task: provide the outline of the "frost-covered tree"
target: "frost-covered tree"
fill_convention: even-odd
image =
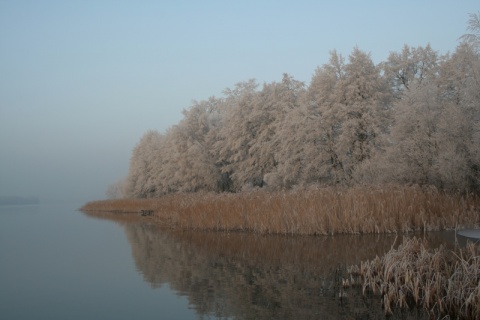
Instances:
[[[156,186],[157,182],[159,163],[159,158],[163,148],[164,136],[156,131],[150,130],[143,135],[138,144],[134,148],[130,162],[129,172],[126,183],[125,192],[128,197],[143,198],[156,196],[158,191]]]
[[[442,176],[444,187],[452,189],[480,189],[480,156],[479,152],[480,142],[480,52],[475,50],[470,44],[460,44],[451,57],[442,64],[440,76],[437,83],[441,93],[442,104],[444,105],[444,115],[439,123],[439,130],[443,142],[439,162],[439,171]]]
[[[309,155],[315,154],[312,150],[312,141],[309,134],[312,127],[308,125],[308,110],[302,102],[302,97],[297,97],[296,107],[289,110],[278,129],[276,137],[278,148],[275,157],[277,160],[277,165],[275,169],[265,174],[264,178],[269,189],[287,189],[299,185],[307,184],[312,180],[316,181],[316,176],[312,177],[307,176],[310,162]]]
[[[225,98],[223,107],[224,113],[222,125],[218,131],[217,140],[214,144],[214,149],[222,175],[227,181],[232,180],[232,185],[228,187],[229,191],[240,190],[243,186],[250,176],[250,168],[247,163],[251,141],[256,138],[256,123],[249,120],[253,111],[253,101],[257,94],[257,90],[258,84],[252,79],[246,82],[237,83],[233,89],[228,89],[224,90]]]
[[[126,196],[126,192],[125,187],[126,189],[127,178],[123,178],[108,186],[106,193],[108,199],[118,199],[125,198]]]
[[[195,102],[191,108],[183,111],[184,117],[180,123],[168,132],[175,144],[170,148],[171,155],[170,172],[170,176],[169,185],[175,186],[176,191],[191,192],[202,190],[211,191],[216,190],[221,177],[221,173],[213,149],[220,123],[221,118],[219,107],[223,100],[212,97],[208,101]]]
[[[330,185],[341,184],[346,185],[391,182],[437,186],[444,189],[465,191],[480,190],[480,85],[479,14],[470,15],[469,29],[472,33],[462,36],[462,41],[453,54],[441,56],[429,46],[413,48],[405,45],[400,52],[392,52],[385,62],[375,65],[367,53],[357,48],[345,59],[335,51],[331,52],[329,62],[317,68],[308,87],[287,74],[278,82],[265,83],[260,89],[255,80],[238,83],[234,88],[224,90],[224,98],[215,98],[193,103],[191,107],[183,111],[183,119],[163,134],[151,130],[143,136],[133,151],[124,193],[127,197],[154,197],[173,192],[220,191],[237,191],[254,186],[266,186],[271,189],[287,189],[310,184]],[[112,186],[110,193],[115,196],[123,189],[120,184]]]
[[[456,190],[467,190],[478,189],[479,181],[478,135],[480,124],[480,104],[479,57],[470,45],[462,44],[451,57],[444,57],[438,63],[436,76],[410,87],[409,91],[403,93],[400,100],[395,104],[395,123],[391,135],[392,144],[388,154],[391,166],[390,171],[395,176],[395,180],[404,183],[431,184],[443,189]]]
[[[187,110],[183,111],[184,118],[176,125],[172,127],[163,135],[151,130],[145,134],[135,148],[132,155],[126,191],[127,195],[134,197],[152,197],[174,192],[214,191],[218,189],[221,176],[217,158],[215,157],[214,148],[222,116],[219,107],[223,100],[212,97],[206,101],[196,102]]]
[[[424,47],[420,46],[416,48],[412,48],[405,44],[401,52],[391,52],[386,62],[381,64],[386,77],[390,83],[391,88],[396,97],[400,98],[400,96],[404,90],[408,90],[412,86],[417,86],[423,82],[431,81],[436,78],[439,66],[439,57],[437,52],[432,49],[430,45]]]
[[[425,85],[416,84],[411,86],[409,92],[404,94],[401,99],[395,106],[395,124],[392,130],[392,144],[389,150],[389,157],[391,165],[390,169],[396,180],[403,183],[434,184],[436,179],[435,170],[436,159],[438,158],[438,142],[437,126],[438,120],[441,113],[441,108],[438,102],[438,92],[435,84]]]
[[[380,68],[374,64],[367,53],[355,48],[349,57],[349,62],[345,64],[344,59],[334,51],[331,55],[330,63],[317,70],[309,89],[309,103],[313,112],[312,114],[318,118],[318,129],[315,141],[317,148],[321,154],[318,172],[332,183],[351,183],[362,163],[372,158],[384,146],[383,135],[388,127],[388,114],[390,99],[389,91],[385,81],[381,75]]]
[[[336,96],[336,89],[345,75],[345,59],[335,51],[331,51],[329,63],[324,65],[316,70],[308,89],[305,107],[307,109],[306,126],[305,125],[306,133],[307,147],[305,151],[306,165],[306,174],[311,177],[308,180],[338,183],[346,179],[345,172],[337,142],[341,133],[342,121],[342,112],[341,107]]]
[[[387,124],[387,112],[389,108],[390,100],[389,92],[380,73],[380,68],[375,65],[368,54],[355,48],[349,58],[349,62],[345,67],[345,75],[341,80],[337,88],[337,95],[341,99],[339,102],[342,107],[344,117],[339,142],[344,160],[349,166],[348,170],[352,172],[356,170],[356,165],[374,156],[377,150],[383,147],[382,134],[386,130]]]
[[[465,34],[460,37],[461,40],[469,44],[478,51],[480,50],[480,12],[476,12],[478,13],[473,13],[469,14],[468,26],[467,29],[470,33]]]
[[[265,86],[259,94],[255,103],[255,110],[258,118],[265,116],[264,121],[259,122],[260,126],[258,132],[258,137],[252,145],[250,151],[251,156],[256,162],[260,170],[259,174],[264,180],[265,176],[269,176],[270,188],[278,188],[289,187],[297,182],[301,169],[298,165],[297,157],[295,156],[296,144],[302,142],[291,138],[297,134],[289,124],[293,122],[292,118],[301,105],[305,90],[304,83],[296,80],[288,74],[284,74],[281,82],[274,82]],[[278,177],[282,179],[271,179],[272,175]]]
[[[226,90],[226,102],[227,108],[220,136],[220,140],[217,144],[219,156],[224,164],[223,171],[229,174],[233,181],[235,190],[239,190],[247,186],[264,186],[264,175],[277,175],[277,167],[282,160],[280,131],[284,128],[289,112],[299,106],[299,98],[304,90],[304,84],[285,73],[281,82],[264,83],[262,90],[257,91],[257,84],[252,80],[246,83],[239,83],[234,90]],[[289,150],[283,150],[289,153]]]

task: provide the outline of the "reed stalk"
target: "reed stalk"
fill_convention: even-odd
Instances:
[[[293,234],[316,235],[384,233],[399,233],[453,229],[460,227],[474,227],[480,225],[480,198],[475,195],[448,194],[435,189],[426,189],[415,187],[386,186],[372,188],[315,188],[291,191],[268,192],[261,190],[238,193],[193,193],[173,194],[153,199],[129,199],[94,201],[83,206],[80,210],[91,212],[137,213],[141,210],[152,210],[154,215],[147,218],[165,226],[180,229],[222,231],[245,231],[266,234]]]
[[[471,319],[479,319],[480,311],[480,245],[471,243],[467,244],[465,249],[456,248],[454,252],[441,247],[430,251],[425,242],[414,237],[405,240],[397,249],[393,248],[382,257],[367,261],[361,262],[360,266],[354,265],[349,268],[348,272],[355,281],[352,285],[362,285],[364,294],[370,292],[381,297],[382,305],[386,314],[392,314],[395,308],[405,309],[418,308],[423,308],[430,318]]]

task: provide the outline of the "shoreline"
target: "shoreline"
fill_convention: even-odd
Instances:
[[[430,249],[424,239],[417,238],[417,233],[476,227],[480,224],[480,201],[477,195],[455,195],[412,187],[401,188],[339,189],[331,188],[283,192],[268,192],[262,191],[234,194],[176,194],[154,199],[125,199],[93,201],[79,209],[90,216],[128,223],[146,222],[171,229],[189,237],[193,234],[180,231],[187,230],[222,232],[243,232],[255,235],[272,234],[295,236],[310,235],[319,235],[399,233],[410,234],[398,246],[394,246],[382,256],[348,266],[339,288],[342,297],[350,295],[352,290],[361,289],[365,297],[377,296],[386,316],[412,310],[425,313],[426,317],[438,317],[448,315],[460,318],[471,318],[480,311],[478,279],[478,269],[480,265],[479,246],[467,241],[467,247],[450,249],[443,245],[438,248]],[[142,210],[152,211],[152,215],[142,216]]]
[[[417,187],[407,187],[390,186],[370,188],[320,188],[291,191],[270,192],[261,190],[239,193],[189,193],[165,195],[159,198],[103,200],[89,202],[78,210],[94,215],[115,214],[111,217],[135,221],[149,221],[172,229],[231,232],[236,231],[269,234],[329,235],[338,234],[402,233],[479,228],[480,224],[480,198],[475,195],[448,194],[434,189],[424,189]],[[121,218],[118,214],[126,214]]]

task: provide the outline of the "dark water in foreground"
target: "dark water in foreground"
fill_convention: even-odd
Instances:
[[[389,250],[395,239],[395,235],[377,236],[295,237],[189,232],[163,232],[152,225],[119,223],[90,217],[76,210],[81,204],[52,206],[0,206],[0,319],[288,319],[384,319],[377,298],[363,298],[356,289],[347,289],[345,298],[339,299],[341,274],[346,266],[380,255]],[[427,235],[433,243],[453,243],[454,233],[435,233]]]

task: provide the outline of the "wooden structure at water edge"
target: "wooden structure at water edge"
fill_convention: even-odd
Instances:
[[[141,217],[142,216],[152,216],[154,211],[152,210],[140,210]]]

